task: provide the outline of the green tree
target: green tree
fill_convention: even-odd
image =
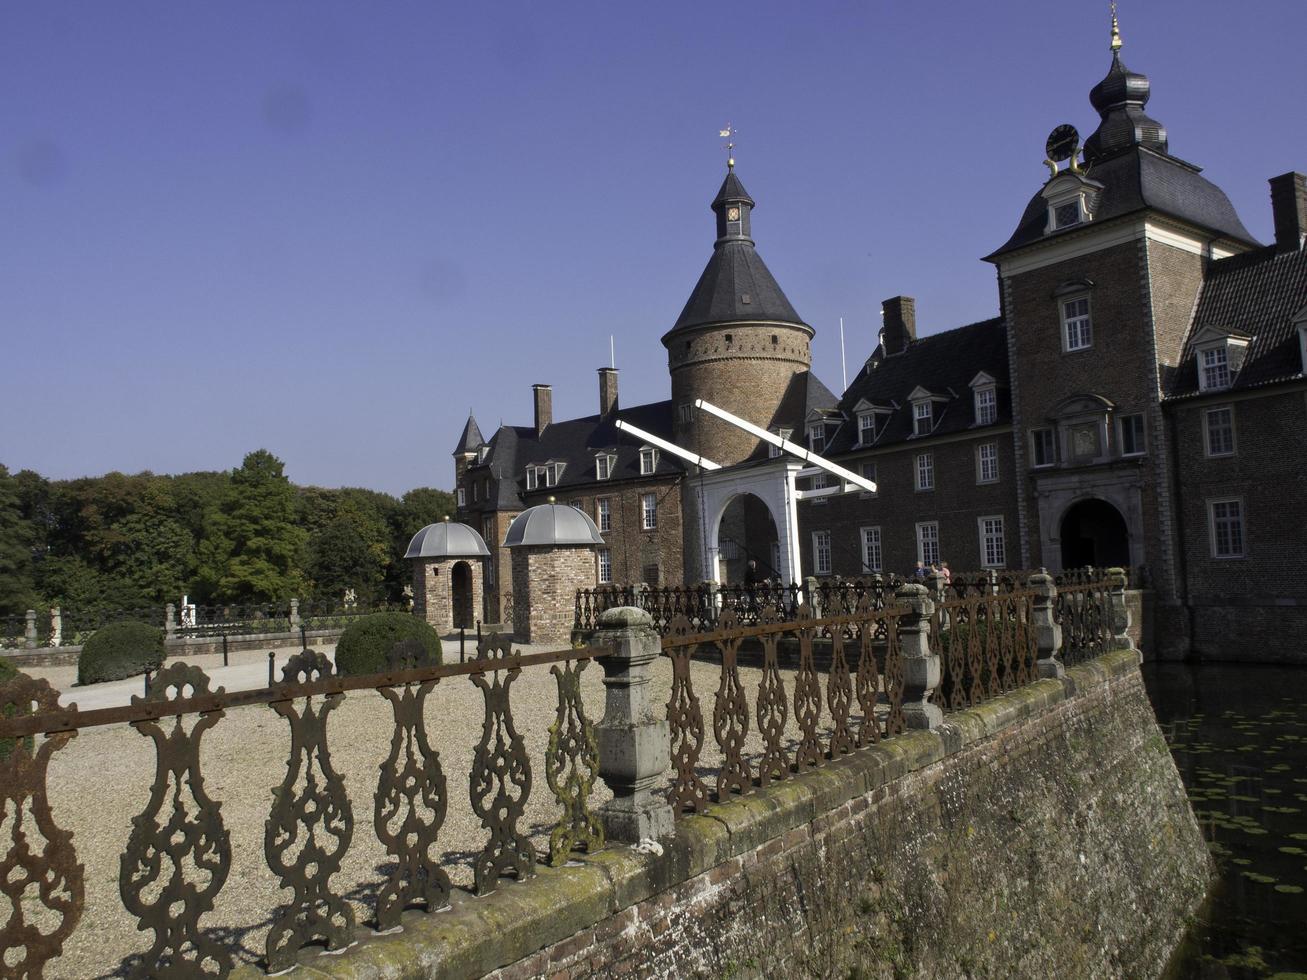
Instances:
[[[247,454],[241,467],[233,472],[230,485],[207,521],[205,536],[200,544],[197,582],[202,598],[233,602],[282,601],[300,593],[304,583],[300,567],[307,536],[296,520],[295,489],[284,475],[284,464],[265,449]]]
[[[391,530],[391,560],[388,570],[386,586],[387,595],[393,601],[398,601],[402,594],[404,587],[411,584],[412,574],[411,563],[404,557],[409,541],[421,528],[444,520],[446,516],[453,516],[456,511],[454,494],[430,488],[416,488],[406,493],[389,515]]]
[[[306,571],[313,584],[314,599],[339,599],[347,589],[353,588],[361,601],[381,599],[386,569],[392,559],[388,526],[380,515],[358,506],[354,500],[344,499],[338,506],[334,517],[310,536]]]
[[[33,576],[32,548],[34,540],[33,527],[23,514],[19,484],[4,465],[0,463],[0,614],[19,614],[36,604]]]

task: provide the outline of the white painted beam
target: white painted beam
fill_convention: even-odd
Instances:
[[[832,474],[862,490],[877,492],[876,483],[827,460],[815,453],[776,435],[702,399],[696,399],[695,407],[705,411],[803,460]]]
[[[652,434],[634,425],[619,419],[615,424],[619,431],[628,432],[633,436],[707,470],[715,470],[722,469],[721,465],[700,455],[692,453],[670,442]]]

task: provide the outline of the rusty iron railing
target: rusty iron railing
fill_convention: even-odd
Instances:
[[[662,640],[662,649],[672,663],[672,685],[667,717],[670,726],[672,771],[669,799],[676,814],[701,811],[713,801],[748,793],[904,731],[903,674],[895,620],[904,610],[891,604],[875,610],[867,598],[854,614],[817,618],[805,604],[794,619],[784,619],[775,607],[763,607],[753,625],[744,625],[733,609],[724,610],[711,630],[697,632],[688,618],[677,619]],[[704,656],[719,666],[711,716],[707,722],[695,686],[692,662]],[[719,755],[712,792],[700,774],[712,767],[704,756],[707,729],[711,730]],[[740,677],[742,648],[756,662],[756,688],[751,692]],[[758,735],[750,742],[750,726],[756,722]]]
[[[1112,583],[1105,577],[1094,578],[1085,572],[1060,574],[1054,578],[1057,589],[1053,610],[1055,621],[1062,629],[1062,661],[1068,665],[1081,663],[1101,655],[1110,648],[1112,636],[1108,593]]]
[[[931,620],[931,647],[941,659],[941,680],[932,698],[945,712],[965,709],[1039,679],[1037,662],[1039,657],[1033,620],[1033,605],[1036,595],[1033,591],[1013,589],[1004,592],[1001,585],[998,593],[968,590],[936,604]]]
[[[382,674],[343,677],[323,654],[305,650],[286,663],[279,683],[255,690],[224,691],[196,666],[173,662],[155,675],[147,692],[127,706],[85,710],[59,704],[59,693],[47,682],[19,674],[0,685],[0,976],[40,977],[72,933],[84,911],[85,881],[70,832],[56,825],[47,797],[50,758],[85,728],[126,723],[154,741],[155,769],[148,800],[133,825],[120,862],[119,887],[123,905],[153,937],[151,947],[127,966],[130,977],[224,976],[234,967],[232,951],[203,926],[232,869],[232,847],[219,802],[209,795],[201,762],[201,740],[235,707],[267,705],[288,724],[289,750],[285,779],[275,788],[263,838],[265,863],[292,899],[272,912],[265,952],[269,973],[289,968],[304,945],[317,944],[336,951],[353,942],[353,909],[331,882],[356,832],[353,804],[330,758],[326,735],[329,716],[350,691],[376,690],[389,702],[394,722],[374,795],[373,828],[390,859],[376,897],[376,928],[393,928],[407,907],[433,912],[449,905],[450,878],[434,853],[453,796],[423,718],[424,701],[441,682],[467,677],[483,697],[484,717],[469,776],[469,804],[487,835],[472,859],[476,894],[490,893],[502,876],[531,877],[538,859],[561,865],[573,850],[603,847],[604,832],[590,804],[599,765],[595,730],[581,699],[580,675],[590,661],[612,652],[609,646],[514,655],[508,638],[492,634],[480,644],[477,660],[437,666],[418,642],[397,643]],[[533,783],[532,762],[512,717],[511,686],[523,670],[548,666],[556,681],[557,705],[545,755],[545,777],[560,811],[549,832],[547,855],[537,856],[521,824]]]

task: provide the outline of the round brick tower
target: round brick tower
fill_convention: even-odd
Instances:
[[[793,374],[810,369],[810,344],[814,330],[800,319],[757,252],[750,234],[752,200],[735,174],[732,165],[711,207],[715,214],[717,234],[713,254],[675,325],[661,340],[668,351],[674,418],[674,441],[723,465],[738,463],[760,451],[759,440],[691,406],[700,397],[760,426],[769,428]]]

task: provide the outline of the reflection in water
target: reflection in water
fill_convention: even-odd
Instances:
[[[1266,978],[1307,980],[1307,668],[1234,665],[1148,664],[1144,670],[1149,694],[1221,876],[1173,969],[1175,978]]]

